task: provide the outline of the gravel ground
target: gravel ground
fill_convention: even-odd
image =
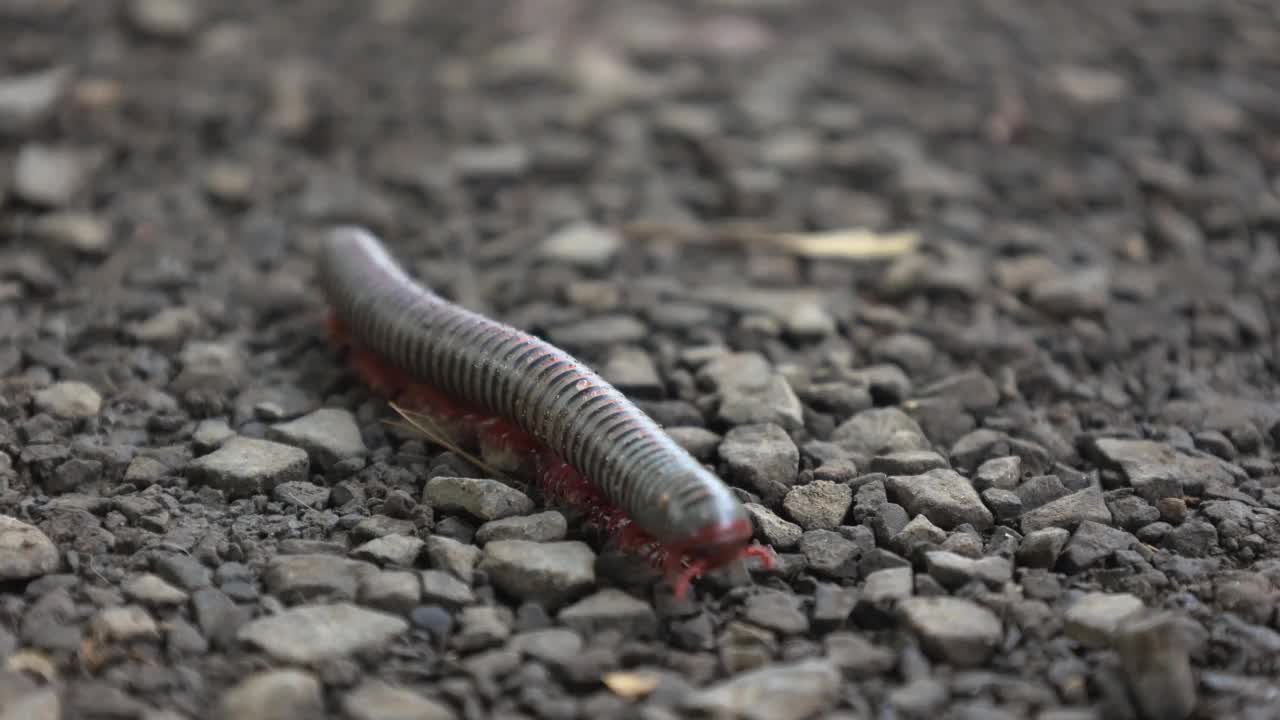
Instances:
[[[1001,0],[760,0],[585,2],[2,0],[0,33],[0,720],[627,718],[1280,718],[1280,403],[1276,306],[1280,303],[1280,17],[1273,3],[1172,0],[1060,3]],[[321,230],[354,221],[380,232],[417,275],[456,301],[543,335],[599,368],[741,492],[779,565],[718,571],[686,602],[569,516],[390,426],[387,406],[359,385],[324,344],[310,248]],[[780,233],[854,229],[919,233],[916,249],[873,259],[812,258],[769,241]]]

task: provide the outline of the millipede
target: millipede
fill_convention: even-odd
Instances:
[[[409,277],[376,236],[359,226],[342,226],[331,229],[322,240],[318,262],[320,285],[329,305],[328,332],[362,382],[406,411],[424,414],[460,443],[478,447],[486,460],[536,482],[546,500],[579,510],[588,522],[606,532],[622,550],[639,554],[664,573],[677,597],[684,597],[693,582],[707,572],[753,556],[771,568],[772,551],[752,541],[754,526],[744,506],[721,479],[681,447],[651,418],[585,364],[541,338],[452,303]]]

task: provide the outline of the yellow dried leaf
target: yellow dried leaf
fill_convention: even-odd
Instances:
[[[778,243],[790,251],[808,258],[870,259],[897,257],[913,252],[919,244],[919,234],[913,231],[882,233],[864,229],[843,229],[834,231],[810,233],[784,233],[776,236]]]

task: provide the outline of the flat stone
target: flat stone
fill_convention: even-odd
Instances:
[[[296,507],[320,510],[328,505],[331,494],[330,488],[305,481],[290,481],[276,485],[272,492],[272,496],[278,500],[292,504]]]
[[[1114,593],[1095,592],[1084,595],[1069,607],[1065,614],[1065,627],[1067,634],[1077,641],[1091,648],[1109,647],[1117,630],[1124,622],[1142,612],[1145,608],[1143,601],[1130,593]]]
[[[106,640],[125,642],[141,638],[152,639],[159,638],[160,634],[158,625],[146,609],[139,606],[120,606],[106,608],[98,612],[90,622],[90,629],[94,636]]]
[[[568,531],[567,520],[561,512],[554,510],[549,510],[540,513],[504,518],[487,522],[476,530],[475,540],[480,546],[495,540],[525,540],[533,542],[552,542],[564,539]]]
[[[788,550],[794,548],[798,543],[804,531],[801,526],[783,519],[766,507],[757,503],[746,503],[745,507],[759,533],[764,536],[767,543],[778,550]]]
[[[733,677],[696,692],[681,704],[687,710],[713,717],[738,718],[745,720],[802,720],[823,716],[834,709],[843,686],[843,676],[834,663],[827,659],[810,659],[797,662],[771,664]]]
[[[468,605],[474,602],[475,597],[471,587],[445,571],[435,570],[426,570],[421,573],[422,591],[422,596],[426,602],[445,605],[460,606]]]
[[[1198,686],[1186,642],[1173,615],[1164,612],[1131,614],[1111,630],[1112,643],[1119,653],[1126,683],[1139,708],[1147,717],[1183,720],[1191,716],[1198,704]]]
[[[595,585],[595,554],[588,545],[579,541],[540,543],[521,540],[499,540],[490,542],[485,546],[479,567],[488,574],[495,586],[512,596],[549,605],[557,605]]]
[[[20,148],[14,167],[14,193],[28,203],[46,207],[64,207],[70,204],[80,193],[86,182],[91,159],[79,150],[36,143],[27,143]]]
[[[64,96],[72,78],[72,68],[62,65],[16,75],[0,76],[0,134],[15,135],[30,131],[50,117]]]
[[[1093,453],[1106,465],[1120,469],[1140,496],[1152,503],[1168,497],[1182,497],[1188,492],[1216,483],[1234,484],[1235,478],[1225,467],[1222,461],[1215,458],[1195,457],[1183,454],[1170,445],[1154,441],[1110,438],[1100,438],[1092,443]]]
[[[859,413],[840,425],[832,432],[831,441],[852,452],[868,456],[885,455],[890,453],[930,449],[928,441],[919,425],[914,419],[898,408],[890,407],[869,409]]]
[[[61,561],[58,549],[45,533],[34,526],[8,516],[0,515],[0,581],[23,580],[40,577],[58,571]]]
[[[59,417],[77,419],[95,417],[101,411],[102,397],[91,385],[77,381],[61,381],[34,393],[33,398],[37,410]]]
[[[422,600],[422,579],[418,573],[407,571],[386,570],[381,572],[361,574],[358,580],[358,598],[361,605],[399,615],[409,614]]]
[[[351,600],[355,598],[361,577],[379,572],[376,567],[368,563],[325,554],[278,555],[270,559],[263,574],[263,581],[269,593],[290,601],[309,600],[322,597],[340,600]]]
[[[967,479],[952,470],[938,469],[921,475],[889,477],[886,481],[886,489],[893,500],[904,507],[910,515],[922,514],[932,522],[946,531],[967,523],[979,530],[990,528],[994,521],[993,513],[983,504],[978,493]]]
[[[792,488],[784,498],[783,505],[789,515],[804,529],[833,529],[842,524],[853,499],[853,489],[846,484],[820,480],[816,480],[808,484]]]
[[[919,636],[926,651],[936,660],[964,667],[977,667],[984,663],[994,652],[1003,637],[1003,629],[1000,619],[990,610],[969,600],[944,596],[907,597],[898,604],[900,617],[905,624]]]
[[[1050,527],[1033,531],[1027,534],[1019,546],[1016,556],[1017,561],[1021,566],[1049,569],[1053,567],[1070,538],[1071,534],[1067,529],[1055,527]]]
[[[238,436],[225,442],[218,450],[196,459],[187,466],[187,475],[195,482],[221,490],[233,498],[246,497],[266,493],[281,483],[305,480],[309,471],[309,458],[304,450],[280,443]]]
[[[397,534],[390,534],[369,541],[353,549],[350,554],[355,559],[368,561],[384,566],[411,567],[416,564],[426,545],[425,541],[416,537]]]
[[[622,238],[617,232],[590,222],[577,222],[561,228],[548,236],[539,249],[540,255],[545,259],[592,269],[604,268],[616,256],[622,245]]]
[[[482,556],[482,550],[474,545],[465,544],[454,539],[438,535],[433,535],[427,538],[427,555],[433,567],[445,570],[469,585],[473,582],[474,571]]]
[[[153,606],[173,606],[185,604],[189,598],[189,594],[183,590],[172,585],[155,574],[145,573],[128,580],[121,588],[126,596],[137,602]]]
[[[736,426],[725,435],[718,452],[721,459],[727,464],[729,473],[733,480],[764,496],[767,502],[780,500],[795,480],[799,467],[799,450],[783,428],[775,424]]]
[[[1139,543],[1137,538],[1128,532],[1090,521],[1084,521],[1076,528],[1062,555],[1065,570],[1076,572],[1089,568],[1105,560],[1120,550],[1126,550]]]
[[[749,622],[784,635],[797,635],[809,631],[809,620],[795,595],[774,590],[763,590],[749,597],[745,604],[743,618]]]
[[[339,462],[350,458],[363,457],[368,451],[355,418],[349,410],[334,408],[320,408],[298,419],[273,426],[268,433],[268,438],[306,450],[312,462],[324,469],[331,468]]]
[[[551,328],[547,332],[548,340],[558,346],[577,349],[610,347],[620,345],[634,345],[642,342],[649,335],[649,328],[635,316],[619,314],[607,314],[589,318],[572,323]]]
[[[481,520],[488,521],[531,513],[535,506],[532,500],[525,494],[496,480],[479,478],[435,477],[428,481],[424,494],[426,499],[437,512],[464,512]]]
[[[317,718],[325,716],[325,704],[321,682],[313,674],[297,669],[263,670],[246,678],[231,688],[223,695],[219,704],[219,717],[223,720],[287,720],[291,718]]]
[[[1042,529],[1057,527],[1071,531],[1084,522],[1107,524],[1112,523],[1112,515],[1099,488],[1092,486],[1048,503],[1034,510],[1023,514],[1020,521],[1023,532],[1029,534]]]
[[[601,377],[621,391],[631,396],[656,398],[661,397],[664,391],[664,384],[657,367],[650,354],[641,349],[624,347],[616,350],[611,354],[600,371]]]
[[[628,636],[651,638],[657,631],[658,623],[656,614],[649,604],[625,592],[612,588],[607,588],[584,598],[560,611],[557,617],[560,623],[586,637],[608,630],[617,630]]]
[[[412,690],[394,685],[381,680],[371,678],[366,680],[343,696],[341,702],[344,713],[352,720],[454,720],[457,716],[451,707],[439,701],[428,698]]]
[[[275,615],[257,619],[241,627],[237,635],[240,641],[253,645],[266,652],[278,661],[300,664],[307,664],[340,659],[359,652],[378,652],[408,629],[408,623],[402,619],[385,613],[366,610],[346,602],[330,605],[312,605],[295,607]]]

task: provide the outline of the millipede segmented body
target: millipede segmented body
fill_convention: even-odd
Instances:
[[[331,308],[331,329],[354,353],[352,363],[365,381],[408,404],[429,407],[436,415],[474,425],[474,432],[532,462],[545,494],[588,511],[588,518],[616,533],[621,545],[645,549],[665,568],[681,596],[694,576],[746,556],[760,556],[768,565],[771,555],[765,548],[749,544],[754,527],[744,507],[717,476],[704,467],[621,393],[568,353],[534,336],[453,304],[410,279],[371,233],[356,227],[339,227],[326,236],[319,257],[319,278]]]

